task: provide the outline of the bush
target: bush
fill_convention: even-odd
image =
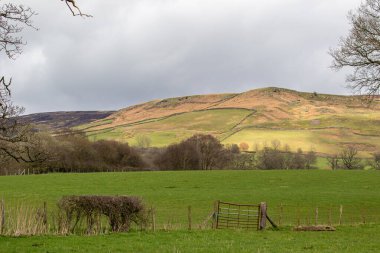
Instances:
[[[61,213],[60,232],[74,232],[80,220],[86,219],[87,223],[87,233],[92,233],[95,226],[99,227],[99,223],[102,215],[107,217],[111,231],[118,232],[125,232],[129,230],[132,223],[141,224],[146,223],[146,218],[144,214],[145,208],[141,199],[137,197],[119,196],[66,196],[59,201],[58,206]]]

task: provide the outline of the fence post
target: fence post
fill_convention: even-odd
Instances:
[[[267,208],[267,204],[265,202],[261,202],[260,205],[260,221],[259,228],[260,230],[264,230],[266,227]]]
[[[318,224],[318,220],[319,212],[318,207],[316,207],[315,212],[315,223],[316,227]]]
[[[329,211],[328,218],[328,222],[331,227],[332,223],[332,209],[330,206]]]
[[[191,230],[192,228],[192,215],[191,213],[192,209],[191,211],[191,206],[188,206],[188,230]]]
[[[156,223],[155,210],[156,209],[152,208],[152,228],[154,233],[156,230]]]
[[[342,219],[343,209],[343,205],[340,205],[340,210],[339,221],[339,225],[342,225]]]
[[[217,200],[219,201],[215,201],[214,204],[214,210],[213,225],[213,229],[217,229],[218,227],[218,218],[219,206],[219,202],[221,201]]]
[[[0,228],[1,226],[0,230],[0,234],[3,234],[5,225],[5,207],[4,198],[3,200],[2,198],[0,207],[1,209],[1,215]]]
[[[45,232],[49,231],[48,230],[47,215],[47,204],[48,203],[44,202],[43,209],[43,223],[45,228]]]
[[[283,205],[281,202],[280,206],[280,210],[279,221],[279,226],[283,225],[282,224],[283,214]]]

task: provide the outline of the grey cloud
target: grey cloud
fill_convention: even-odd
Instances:
[[[329,48],[337,44],[339,37],[347,33],[349,27],[346,18],[347,12],[360,4],[361,0],[320,0],[316,1],[294,0],[269,0],[265,1],[251,0],[107,0],[78,0],[82,9],[94,15],[93,19],[72,18],[61,1],[31,0],[17,0],[31,6],[40,13],[35,22],[40,29],[37,33],[28,29],[23,36],[29,41],[23,55],[13,62],[1,57],[0,68],[5,74],[14,76],[15,101],[25,106],[28,112],[66,110],[77,110],[116,109],[153,99],[193,94],[225,92],[238,92],[265,86],[278,86],[307,91],[331,93],[348,93],[344,87],[345,73],[335,73],[328,68],[332,60],[327,53]]]

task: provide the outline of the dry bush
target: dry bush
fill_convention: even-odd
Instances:
[[[64,233],[74,232],[78,225],[82,220],[86,220],[87,225],[86,232],[89,234],[96,232],[96,228],[101,227],[100,222],[102,216],[106,216],[109,224],[110,230],[114,232],[125,232],[129,230],[132,223],[139,225],[146,225],[147,222],[146,211],[141,199],[137,197],[121,196],[66,196],[59,201],[58,206],[61,212],[59,228],[59,232]]]
[[[10,236],[25,236],[42,235],[47,233],[48,229],[46,208],[34,208],[28,207],[24,205],[20,205],[10,208],[6,212],[4,202],[1,203],[0,210],[0,234]]]

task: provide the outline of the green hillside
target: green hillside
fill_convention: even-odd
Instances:
[[[341,96],[299,92],[280,88],[265,88],[238,94],[229,94],[194,96],[154,101],[120,110],[106,118],[82,125],[76,128],[85,131],[91,140],[112,139],[136,145],[136,139],[141,135],[149,137],[153,146],[165,146],[182,140],[196,133],[203,133],[212,134],[226,144],[239,144],[245,141],[251,148],[267,146],[274,140],[278,140],[283,144],[289,144],[292,149],[301,148],[305,150],[313,149],[320,153],[333,153],[347,145],[355,145],[363,156],[367,156],[372,153],[380,150],[380,112],[379,101],[375,101],[370,108],[358,96]]]

